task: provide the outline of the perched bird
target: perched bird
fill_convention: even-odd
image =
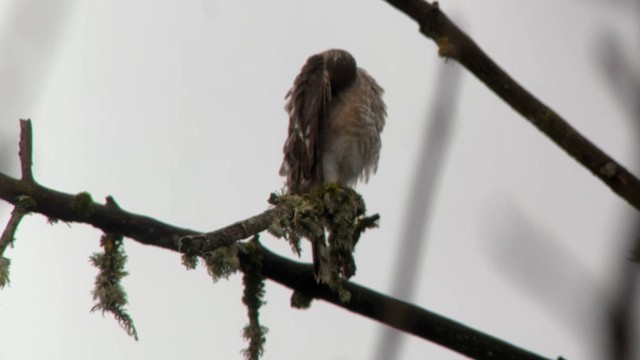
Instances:
[[[286,102],[285,108],[289,116],[288,136],[284,145],[284,159],[280,171],[280,176],[286,176],[286,187],[290,193],[299,194],[310,192],[322,184],[332,182],[352,187],[359,180],[367,181],[369,176],[376,171],[381,146],[380,135],[385,123],[386,109],[382,98],[383,90],[366,71],[358,67],[352,55],[345,50],[331,49],[310,57],[302,68],[292,87],[285,96]],[[326,277],[328,254],[324,239],[311,239],[316,277],[320,279]]]

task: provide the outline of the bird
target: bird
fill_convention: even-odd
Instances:
[[[289,116],[288,133],[283,149],[284,157],[279,174],[286,177],[285,185],[288,193],[297,194],[308,193],[326,183],[334,183],[353,188],[358,181],[367,182],[370,176],[376,172],[381,148],[381,133],[385,125],[386,107],[382,97],[384,90],[365,70],[357,66],[355,59],[349,52],[339,49],[330,49],[323,52],[310,56],[295,79],[292,87],[285,95],[285,109]],[[323,239],[311,239],[315,279],[327,279],[329,269],[329,257],[326,243]]]

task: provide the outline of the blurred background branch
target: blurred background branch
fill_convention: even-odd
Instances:
[[[640,248],[640,216],[634,213],[630,215],[629,225],[629,233],[626,243],[622,248],[621,258],[631,258],[635,263],[628,261],[622,262],[618,268],[618,275],[607,310],[608,342],[609,355],[611,359],[630,360],[637,359],[639,355],[636,338],[638,333],[638,291],[640,279],[639,274],[637,253]],[[602,30],[601,35],[596,44],[596,59],[614,97],[627,114],[635,136],[636,154],[640,154],[640,121],[640,61],[629,59],[633,56],[625,52],[620,40],[612,30]],[[636,19],[640,22],[640,2],[633,3]],[[640,162],[640,157],[635,160]]]
[[[459,96],[461,71],[455,63],[440,63],[437,67],[438,78],[434,81],[436,97],[430,102],[428,114],[425,118],[425,130],[419,151],[419,159],[414,167],[415,173],[412,186],[408,192],[404,220],[396,257],[390,295],[406,301],[411,301],[420,275],[421,264],[425,259],[430,217],[437,191],[437,185],[446,157],[446,152],[455,122],[455,111]],[[388,327],[381,327],[373,358],[380,360],[397,359],[400,350],[402,334]],[[406,318],[405,314],[398,313],[399,308],[389,308],[387,317]]]

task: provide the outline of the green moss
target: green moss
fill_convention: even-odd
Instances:
[[[222,278],[226,279],[239,270],[240,263],[237,255],[239,250],[244,245],[240,244],[233,244],[233,245],[221,247],[211,252],[207,252],[203,255],[207,268],[209,274],[215,282]]]
[[[196,269],[200,257],[204,261],[209,274],[215,282],[222,278],[226,279],[231,275],[239,270],[239,266],[238,251],[246,244],[236,243],[226,246],[222,246],[212,250],[205,250],[205,237],[200,235],[181,238],[178,242],[178,249],[182,254],[182,262],[188,270]]]
[[[293,194],[272,194],[269,201],[276,207],[276,218],[269,230],[274,236],[284,238],[288,240],[294,252],[299,255],[301,246],[300,242],[302,238],[315,239],[325,236],[326,231],[328,234],[329,251],[332,270],[335,274],[332,278],[350,278],[355,272],[355,262],[352,255],[355,244],[364,230],[376,225],[377,215],[373,221],[365,216],[366,208],[362,197],[351,188],[331,183],[318,188],[310,194],[297,195]]]
[[[198,264],[198,257],[194,255],[190,254],[183,254],[182,257],[182,263],[187,269],[188,270],[192,270],[196,268]]]
[[[329,279],[321,279],[340,295],[341,301],[349,301],[351,295],[343,288],[343,280],[349,278],[355,274],[356,268],[353,252],[362,232],[377,225],[378,215],[369,217],[365,216],[366,207],[362,197],[351,188],[332,183],[323,186],[308,194],[297,195],[293,194],[272,194],[269,201],[276,209],[275,220],[269,229],[270,233],[277,237],[286,239],[295,253],[299,255],[301,247],[300,243],[302,238],[312,240],[327,237],[331,269]]]
[[[91,195],[87,192],[83,192],[76,194],[73,198],[71,206],[73,212],[80,216],[84,218],[89,217],[93,210],[93,201]]]
[[[313,302],[313,297],[307,295],[299,291],[294,291],[291,297],[291,306],[295,308],[302,309],[306,309],[310,307],[312,300]]]
[[[95,280],[95,286],[92,292],[93,298],[96,303],[90,311],[100,311],[103,313],[108,312],[112,313],[119,324],[128,334],[138,341],[138,336],[132,318],[127,312],[125,308],[127,304],[127,296],[121,284],[121,280],[129,274],[125,271],[125,265],[127,260],[127,256],[122,247],[122,236],[113,234],[104,234],[101,239],[101,245],[104,252],[91,254],[90,260],[93,265],[99,269],[98,273]]]

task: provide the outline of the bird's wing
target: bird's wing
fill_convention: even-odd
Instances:
[[[284,148],[284,160],[280,175],[287,175],[287,186],[291,192],[297,193],[305,192],[323,182],[322,163],[322,156],[321,152],[323,140],[324,123],[327,115],[328,105],[331,100],[331,83],[325,60],[321,53],[310,57],[295,80],[292,88],[287,94],[288,101],[285,108],[289,114],[289,132]]]

